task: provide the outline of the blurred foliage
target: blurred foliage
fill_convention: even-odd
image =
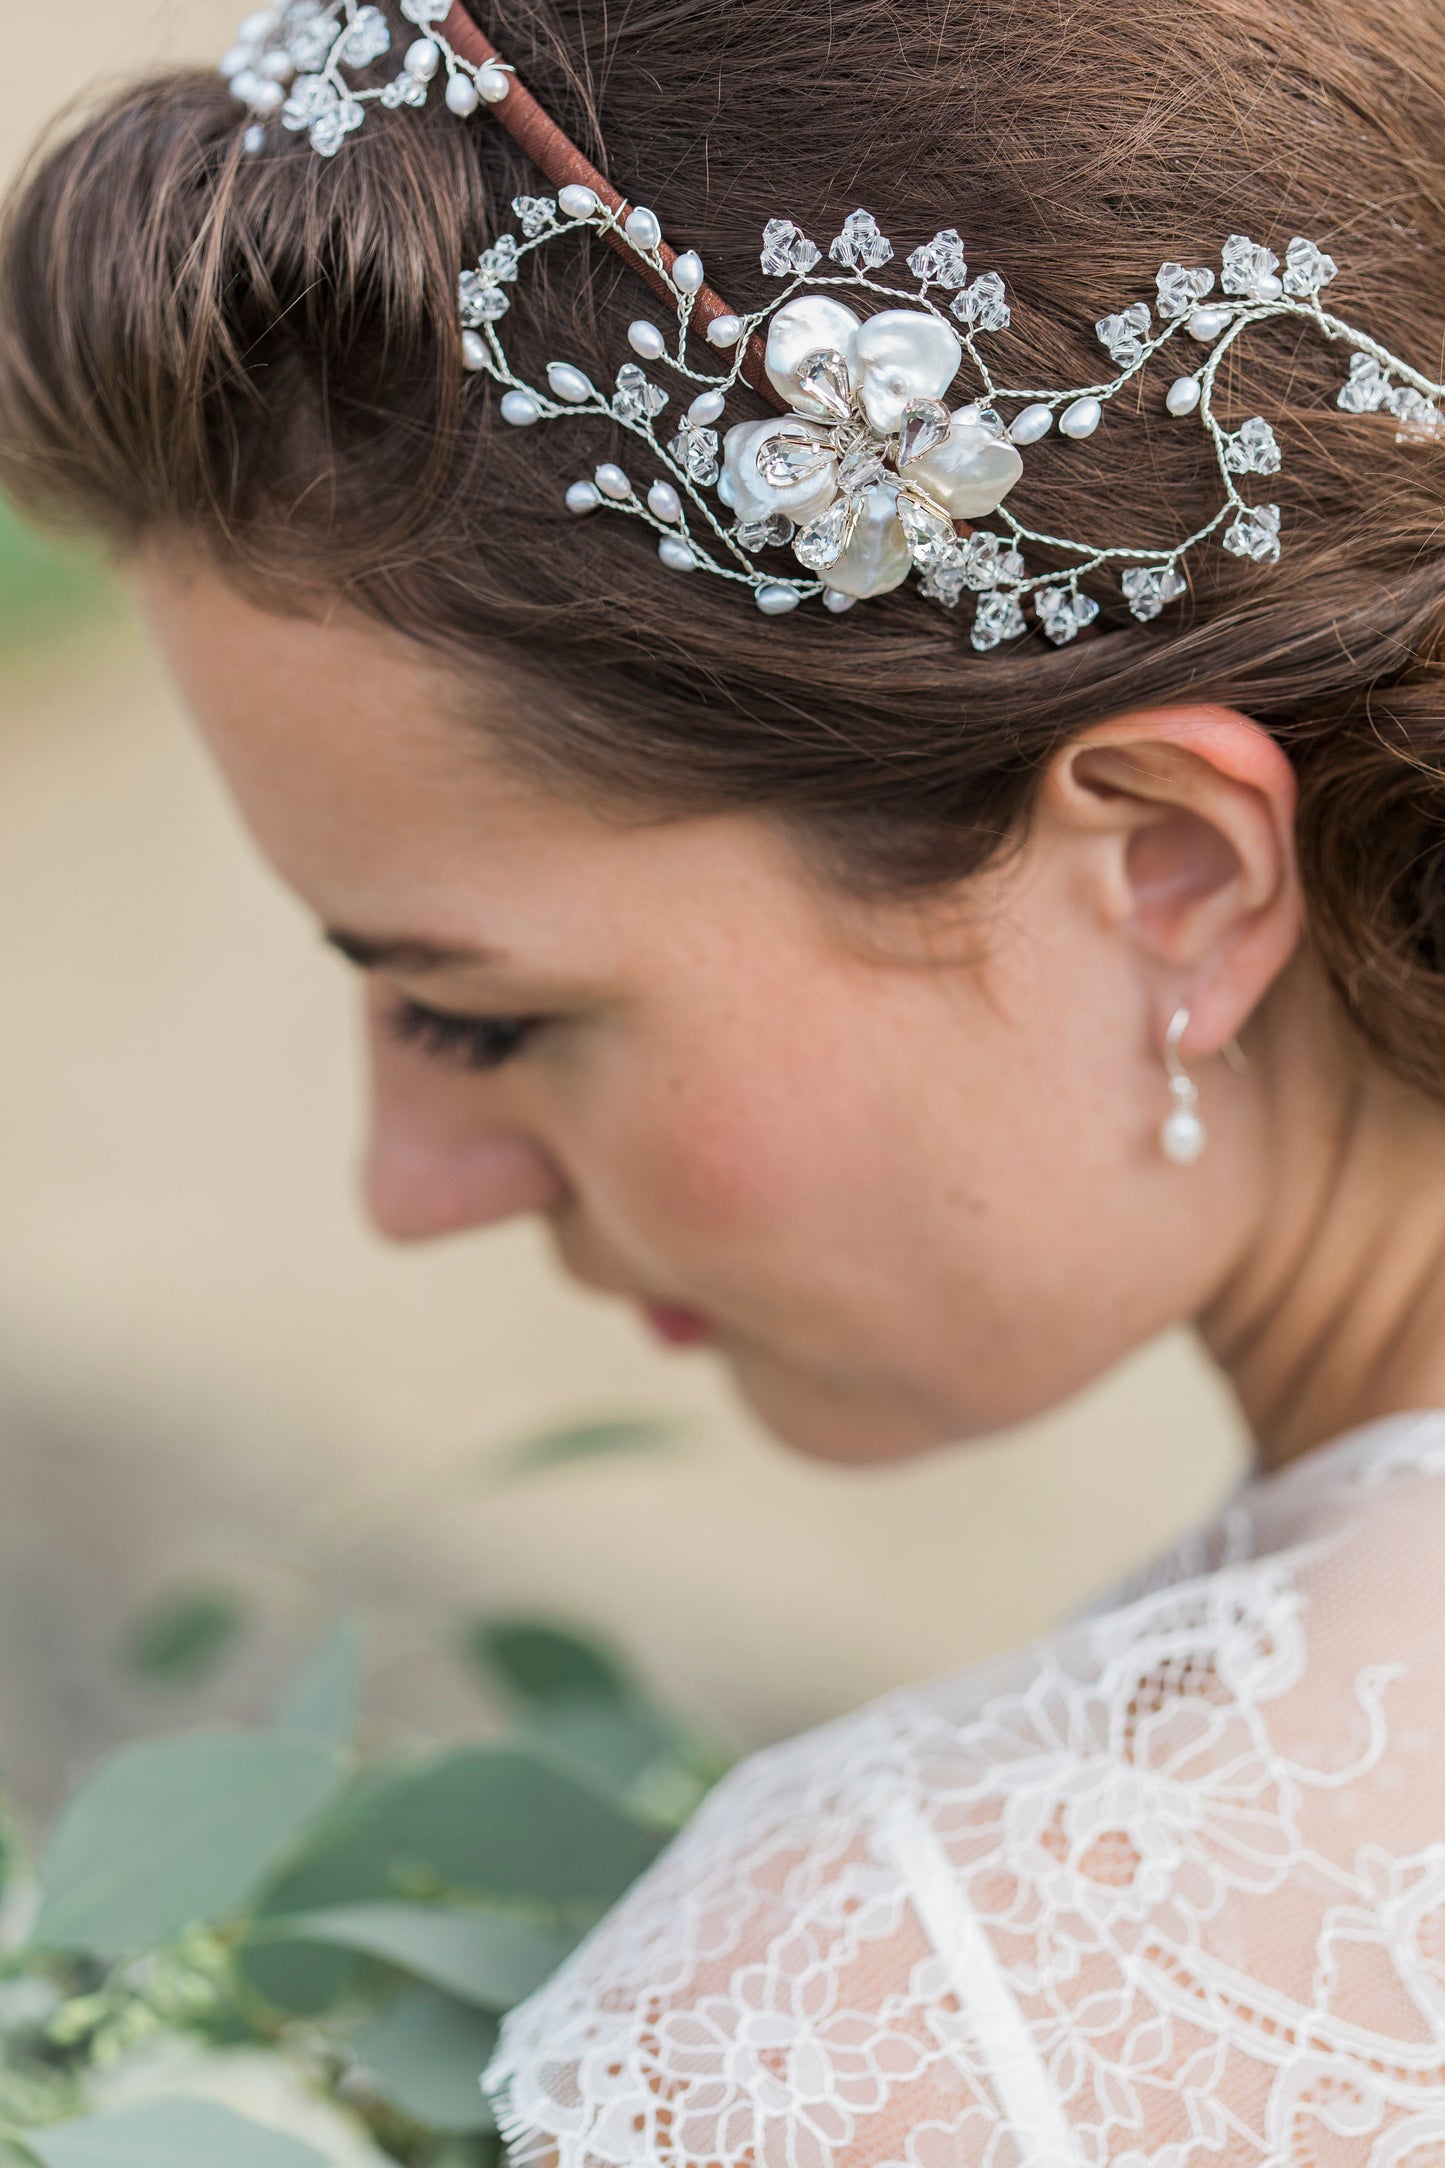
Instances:
[[[103,1760],[61,1814],[33,1874],[0,1843],[0,2161],[12,2168],[472,2168],[497,2168],[502,2146],[479,2082],[505,2012],[541,1983],[681,1825],[722,1767],[716,1752],[655,1705],[615,1651],[571,1629],[531,1619],[476,1619],[462,1636],[468,1666],[516,1706],[518,1727],[501,1740],[405,1759],[366,1759],[354,1745],[361,1700],[361,1646],[355,1628],[337,1627],[289,1686],[265,1725],[145,1740]],[[218,1646],[194,1591],[150,1612],[141,1642],[151,1666]]]
[[[39,535],[0,498],[0,647],[11,648],[50,633],[59,625],[101,611],[114,591],[96,552]]]
[[[499,1464],[501,1473],[518,1478],[590,1460],[671,1449],[677,1443],[678,1425],[665,1419],[634,1415],[551,1429],[524,1440],[503,1456]]]
[[[133,1676],[164,1686],[193,1687],[205,1683],[217,1672],[241,1636],[246,1623],[246,1606],[236,1594],[223,1587],[187,1589],[169,1593],[139,1613],[126,1631],[122,1649],[123,1665]]]

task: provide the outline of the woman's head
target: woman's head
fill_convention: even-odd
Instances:
[[[762,1411],[799,1442],[867,1452],[1006,1421],[1065,1393],[1159,1325],[1205,1307],[1232,1269],[1267,1186],[1276,1098],[1220,1080],[1209,1181],[1157,1161],[1161,1031],[1182,1000],[1197,1057],[1215,1051],[1264,1001],[1336,1039],[1300,975],[1297,843],[1315,955],[1374,1058],[1433,1090],[1442,1050],[1440,457],[1333,407],[1340,357],[1277,326],[1257,338],[1228,415],[1269,414],[1286,446],[1284,564],[1270,573],[1210,552],[1186,611],[1052,653],[1035,640],[981,658],[954,617],[906,591],[850,613],[763,621],[723,583],[669,574],[631,532],[570,519],[555,461],[609,456],[606,434],[509,431],[458,368],[454,281],[533,177],[499,131],[436,111],[380,115],[331,162],[295,143],[247,160],[225,87],[186,77],[142,88],[41,165],[14,212],[3,267],[0,470],[23,499],[107,527],[140,548],[153,615],[265,845],[322,915],[348,933],[520,950],[520,977],[379,975],[438,1009],[558,1015],[504,1070],[440,1077],[425,1045],[377,1042],[385,1116],[371,1182],[384,1221],[415,1233],[513,1208],[547,1210],[584,1275],[711,1315]],[[860,199],[910,239],[955,221],[1016,297],[1011,376],[1082,380],[1100,307],[1243,226],[1272,243],[1307,230],[1341,260],[1340,310],[1427,362],[1441,338],[1443,31],[1379,0],[1335,23],[1301,0],[1094,8],[1062,29],[1029,11],[840,0],[823,22],[771,0],[679,1],[612,20],[602,7],[507,6],[485,24],[548,106],[734,295],[755,289],[757,231],[779,211],[825,233]],[[1034,528],[1172,542],[1214,508],[1201,440],[1155,412],[1156,386],[1089,443],[1036,446],[1015,500]],[[620,265],[552,249],[511,320],[514,358],[621,353],[638,298]]]

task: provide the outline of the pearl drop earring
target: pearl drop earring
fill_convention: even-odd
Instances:
[[[1190,1167],[1198,1162],[1207,1145],[1207,1132],[1197,1111],[1198,1088],[1181,1063],[1178,1050],[1191,1021],[1191,1011],[1182,1006],[1172,1017],[1166,1033],[1163,1054],[1172,1102],[1171,1110],[1161,1125],[1159,1136],[1161,1150],[1170,1161],[1181,1167]]]

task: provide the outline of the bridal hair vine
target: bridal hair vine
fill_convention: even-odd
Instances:
[[[655,212],[626,202],[554,125],[456,0],[399,0],[417,35],[384,85],[354,83],[393,49],[387,16],[359,0],[292,0],[247,16],[221,69],[247,112],[246,151],[263,150],[273,122],[333,157],[375,104],[424,107],[435,84],[459,119],[488,106],[553,184],[556,194],[515,196],[516,232],[500,234],[458,281],[462,364],[500,387],[500,415],[517,428],[584,415],[609,419],[640,440],[654,473],[644,492],[618,462],[606,460],[564,492],[574,514],[616,509],[652,527],[662,563],[682,573],[700,569],[749,587],[761,612],[778,616],[815,597],[837,614],[918,574],[923,594],[951,609],[973,594],[972,646],[983,651],[1027,633],[1026,602],[1049,641],[1065,645],[1099,617],[1100,603],[1080,582],[1109,566],[1132,616],[1146,623],[1188,590],[1182,561],[1214,536],[1233,555],[1265,566],[1281,555],[1281,507],[1245,499],[1240,481],[1281,471],[1282,449],[1269,419],[1257,415],[1228,430],[1214,413],[1214,388],[1223,359],[1254,326],[1278,317],[1300,318],[1351,353],[1338,407],[1393,417],[1397,442],[1445,442],[1445,390],[1322,306],[1338,266],[1313,240],[1292,238],[1283,259],[1239,233],[1224,242],[1220,268],[1163,263],[1152,303],[1136,299],[1094,325],[1108,362],[1100,381],[1060,390],[999,383],[980,342],[1008,330],[1011,306],[998,271],[970,274],[961,234],[946,227],[907,255],[911,289],[877,278],[896,252],[869,212],[855,209],[824,251],[786,217],[769,221],[760,266],[782,291],[749,314],[737,313],[708,287],[700,255],[668,248]],[[1024,471],[1023,451],[1055,430],[1074,442],[1092,437],[1117,396],[1164,350],[1188,359],[1164,392],[1167,415],[1203,425],[1217,463],[1225,501],[1198,531],[1167,548],[1107,547],[1030,530],[1004,502]],[[673,315],[669,329],[640,316],[627,332],[632,352],[605,386],[575,360],[553,360],[536,386],[514,374],[500,332],[527,255],[585,227],[619,250]],[[718,430],[740,382],[760,393],[778,412]],[[697,387],[678,415],[643,363]],[[1030,571],[1026,548],[1065,559],[1062,569]],[[889,303],[862,316],[837,290]],[[973,379],[962,403],[950,404],[966,357]],[[693,366],[689,340],[710,351],[711,368]],[[773,568],[787,549],[805,577]]]

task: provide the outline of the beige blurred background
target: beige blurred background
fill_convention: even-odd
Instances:
[[[326,1611],[344,1604],[373,1619],[373,1701],[392,1733],[464,1730],[485,1715],[446,1648],[469,1611],[530,1607],[609,1627],[658,1686],[747,1745],[1040,1631],[1206,1509],[1239,1470],[1240,1442],[1232,1406],[1183,1340],[1160,1343],[1078,1404],[1008,1440],[886,1475],[843,1475],[791,1460],[751,1429],[706,1367],[657,1352],[630,1321],[564,1287],[527,1229],[415,1253],[388,1253],[362,1226],[350,1186],[360,1110],[349,986],[308,925],[256,864],[120,599],[0,648],[0,1752],[32,1805],[111,1737],[184,1717],[189,1700],[117,1676],[115,1638],[137,1604],[195,1578],[246,1587],[266,1616],[223,1679],[220,1698],[245,1709]],[[224,0],[69,0],[63,40],[50,9],[15,11],[0,128],[0,167],[8,176],[41,123],[83,86],[160,60],[215,58],[239,9]],[[683,1420],[677,1448],[504,1481],[500,1462],[519,1438],[557,1423],[643,1411]]]

